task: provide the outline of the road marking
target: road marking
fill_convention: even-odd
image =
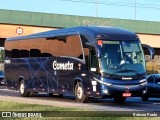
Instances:
[[[160,103],[152,103],[155,105],[160,105]]]
[[[6,89],[0,89],[1,92],[1,90],[4,91],[4,90],[7,91],[15,92],[19,92],[19,91]]]

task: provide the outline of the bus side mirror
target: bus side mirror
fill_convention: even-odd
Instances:
[[[148,51],[150,55],[150,60],[155,59],[154,58],[155,51],[154,50],[151,46],[144,44],[143,43],[142,47],[148,50]],[[149,61],[149,60],[145,60],[148,61]]]

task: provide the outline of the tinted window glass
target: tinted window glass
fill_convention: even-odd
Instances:
[[[40,57],[40,53],[41,54],[39,49],[30,49],[30,57]]]
[[[91,68],[97,68],[97,63],[96,52],[93,50],[91,50],[90,53],[90,64]]]
[[[149,84],[150,83],[153,83],[154,81],[154,76],[150,76],[148,79]]]
[[[12,49],[12,58],[19,58],[19,50],[17,49]]]
[[[29,57],[29,51],[27,50],[20,50],[19,52],[19,56],[20,58],[24,58]]]
[[[19,51],[16,46],[16,42],[14,41],[12,42],[8,41],[10,42],[5,42],[5,54],[6,58],[10,58],[10,57],[14,58],[18,58],[19,56]]]
[[[64,36],[53,38],[46,38],[46,42],[45,47],[47,51],[48,52],[54,56],[59,56],[57,57],[64,56],[74,57],[78,58],[83,59],[83,57],[81,43],[80,39],[78,35],[72,35],[70,36]]]
[[[160,82],[160,77],[156,77],[155,81],[155,85],[156,84]]]
[[[11,58],[11,54],[12,54],[11,50],[5,50],[5,58]]]
[[[88,69],[89,66],[89,62],[90,64],[89,59],[89,54],[90,50],[88,49],[92,46],[90,46],[87,44],[86,44],[88,41],[85,37],[81,35],[80,38],[81,36],[81,41],[83,45],[83,47],[84,55],[87,67]]]
[[[95,49],[90,49],[90,55],[89,53],[90,58],[89,56],[90,60],[90,70],[96,74],[100,73],[99,72],[98,59],[97,58]]]
[[[5,44],[6,48],[5,46],[5,52],[6,58],[11,58],[9,57],[14,58],[20,58],[29,57],[29,45],[28,47],[29,44],[24,41],[16,40],[18,41],[7,41]]]
[[[66,56],[76,57],[82,59],[83,59],[83,56],[81,43],[80,39],[78,35],[74,35],[72,36],[68,36],[66,40],[67,41],[66,46],[67,51],[66,52]]]
[[[6,49],[6,55],[10,57],[10,56],[14,58],[32,57],[44,57],[61,56],[65,56],[74,57],[78,58],[83,59],[83,55],[80,38],[79,35],[71,35],[69,36],[65,36],[50,38],[41,38],[31,39],[12,41],[8,41],[5,43]],[[10,52],[11,50],[11,54]]]

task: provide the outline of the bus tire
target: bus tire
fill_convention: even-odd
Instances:
[[[19,87],[20,95],[23,97],[29,97],[30,93],[31,92],[26,92],[25,85],[25,84],[24,80],[21,80],[20,83]]]
[[[78,82],[75,87],[75,91],[76,101],[82,103],[84,103],[88,101],[88,96],[84,94],[84,90],[83,86],[81,82]]]
[[[127,97],[116,97],[115,96],[114,101],[119,104],[123,104],[125,102],[126,98]]]

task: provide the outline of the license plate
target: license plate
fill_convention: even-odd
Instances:
[[[123,97],[130,97],[131,95],[131,93],[123,93]]]

